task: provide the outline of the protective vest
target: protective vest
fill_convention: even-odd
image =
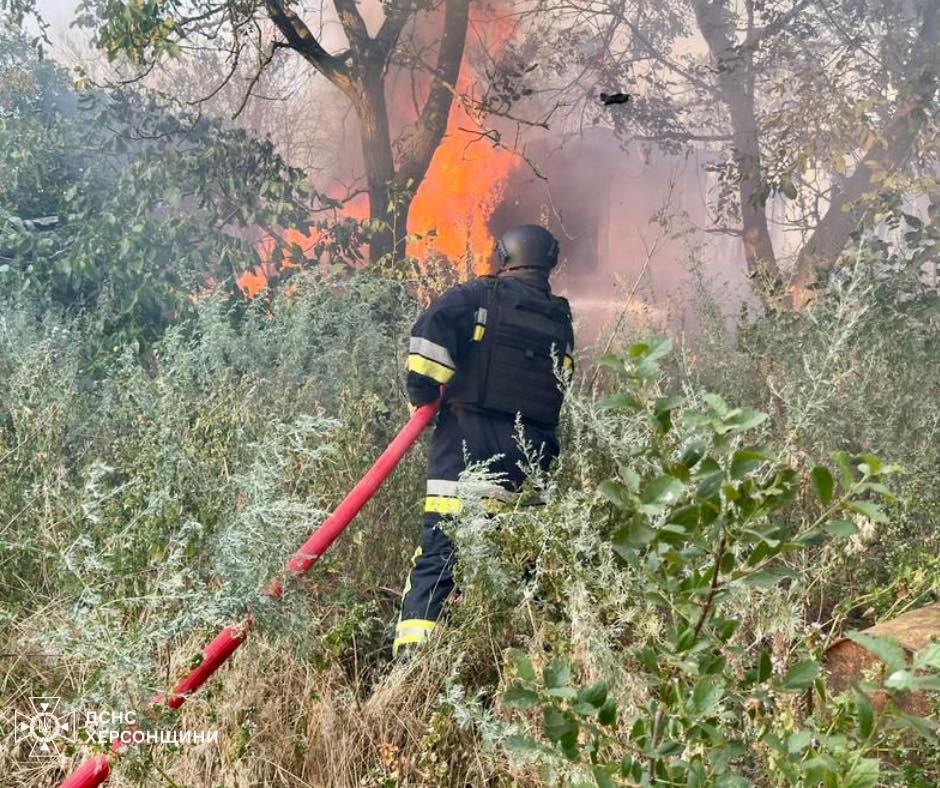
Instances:
[[[560,368],[566,353],[571,321],[570,307],[563,297],[526,292],[529,288],[509,287],[499,278],[488,283],[484,296],[486,323],[482,337],[469,343],[464,356],[458,363],[460,373],[447,390],[447,402],[507,414],[521,413],[525,419],[546,425],[556,426],[564,397],[556,373],[556,365]]]

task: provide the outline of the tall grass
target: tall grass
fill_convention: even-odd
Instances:
[[[309,282],[294,296],[236,314],[211,297],[199,302],[196,324],[176,327],[143,360],[134,348],[117,348],[107,361],[88,356],[96,326],[93,314],[67,319],[42,305],[4,302],[0,319],[0,555],[3,568],[3,651],[9,654],[1,684],[6,707],[23,707],[29,695],[57,693],[79,707],[143,708],[152,692],[165,689],[217,628],[255,607],[259,625],[229,667],[182,710],[180,727],[219,729],[219,745],[141,750],[127,757],[112,780],[115,785],[257,786],[530,785],[570,781],[576,772],[515,757],[503,744],[521,725],[502,705],[510,648],[520,648],[541,665],[553,654],[567,654],[583,680],[604,677],[626,714],[649,699],[630,643],[662,636],[663,621],[645,603],[639,576],[621,567],[596,516],[597,486],[624,464],[640,462],[641,422],[598,408],[599,393],[613,384],[602,375],[593,387],[590,370],[569,392],[562,425],[563,451],[555,470],[532,481],[547,503],[487,519],[472,501],[453,530],[461,551],[461,590],[450,605],[450,618],[426,652],[410,664],[390,665],[389,634],[407,561],[418,535],[424,457],[421,448],[411,454],[330,554],[278,605],[257,606],[257,590],[358,477],[407,417],[400,372],[407,328],[418,307],[400,287],[362,278],[338,288]],[[725,605],[741,622],[737,644],[745,657],[770,642],[776,661],[853,626],[936,599],[937,468],[940,371],[935,325],[917,322],[861,278],[837,288],[810,313],[746,320],[735,334],[716,323],[679,352],[668,379],[695,405],[707,389],[772,414],[761,438],[782,457],[826,459],[834,450],[870,450],[906,468],[888,526],[868,524],[845,552],[826,548],[796,567],[802,582],[736,594]],[[25,760],[9,732],[0,759],[0,771],[16,784],[41,784],[62,775],[87,749],[37,764]],[[758,752],[750,776],[761,784],[784,784]]]

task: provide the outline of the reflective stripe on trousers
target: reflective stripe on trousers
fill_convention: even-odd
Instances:
[[[514,419],[451,409],[444,406],[432,437],[428,467],[423,530],[420,548],[416,551],[406,583],[395,641],[395,652],[400,645],[425,642],[443,613],[444,603],[454,588],[453,571],[455,556],[454,545],[440,526],[445,520],[457,514],[461,507],[458,479],[465,466],[465,456],[472,462],[491,460],[488,468],[505,480],[498,486],[474,492],[484,498],[484,509],[491,512],[501,506],[512,506],[518,488],[524,480],[525,459],[516,442],[516,428]],[[538,452],[540,447],[543,467],[547,467],[557,454],[558,445],[552,432],[525,425],[525,441]]]

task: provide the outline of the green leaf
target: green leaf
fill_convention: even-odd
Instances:
[[[852,763],[846,774],[841,784],[845,788],[876,788],[880,783],[879,775],[880,763],[879,759],[869,758],[862,758]]]
[[[719,637],[722,642],[728,641],[737,631],[741,623],[740,619],[732,618],[725,618],[714,616],[713,622]]]
[[[885,687],[904,692],[910,692],[914,687],[914,674],[909,670],[903,669],[895,671],[889,675],[885,682]]]
[[[821,545],[825,540],[825,535],[822,529],[815,529],[800,535],[796,539],[797,544],[804,547],[811,547]]]
[[[612,539],[612,546],[615,552],[629,563],[635,550],[644,547],[652,542],[656,535],[655,531],[640,520],[623,526],[614,533]]]
[[[597,714],[598,709],[586,703],[576,702],[569,706],[573,712],[578,715],[585,718],[592,717]]]
[[[504,742],[504,746],[512,752],[519,753],[531,753],[540,749],[539,744],[530,738],[514,735],[508,737]]]
[[[626,509],[630,507],[631,494],[628,488],[616,480],[609,479],[601,482],[598,487],[598,491],[614,504],[618,509]]]
[[[694,479],[698,482],[697,495],[707,498],[718,493],[721,488],[723,476],[723,472],[721,467],[712,457],[707,457],[699,464],[698,469],[694,475]]]
[[[741,582],[746,586],[751,587],[768,588],[774,586],[783,579],[795,577],[795,572],[787,567],[781,566],[779,567],[773,567],[752,573],[743,577]]]
[[[655,755],[662,757],[667,757],[682,750],[684,745],[678,741],[670,739],[664,739],[655,750]]]
[[[704,455],[705,451],[704,445],[701,442],[697,441],[691,444],[684,450],[679,462],[686,468],[690,470],[695,466]]]
[[[868,739],[874,729],[874,709],[869,697],[857,689],[854,692],[854,701],[858,723],[858,729],[860,738],[864,740]]]
[[[736,557],[734,553],[728,550],[721,558],[719,565],[719,572],[723,574],[728,574],[733,570],[736,562]]]
[[[578,702],[586,703],[598,709],[602,707],[606,701],[608,694],[608,688],[606,682],[599,680],[578,692]]]
[[[906,654],[903,647],[896,639],[889,637],[875,637],[859,632],[850,632],[845,636],[871,653],[886,665],[891,672],[905,669],[907,662]]]
[[[834,480],[829,470],[825,466],[817,465],[810,472],[812,483],[817,495],[824,506],[829,504],[832,500],[834,487]]]
[[[175,208],[179,206],[182,196],[182,192],[178,186],[173,185],[167,189],[164,196],[166,201],[171,207]]]
[[[918,669],[932,668],[940,670],[940,643],[933,643],[915,654],[913,662],[914,667]]]
[[[914,691],[918,691],[925,690],[933,692],[940,691],[940,675],[928,675],[915,678],[913,687]]]
[[[599,788],[616,788],[616,784],[610,776],[606,768],[598,765],[593,767],[593,774],[598,787]]]
[[[684,626],[675,634],[674,641],[674,648],[677,653],[688,650],[695,642],[695,634],[693,626]]]
[[[848,504],[851,509],[864,515],[875,522],[882,523],[888,523],[888,518],[880,508],[876,504],[866,501],[853,501]]]
[[[843,538],[855,535],[859,530],[856,524],[850,521],[842,520],[831,520],[824,525],[825,530],[834,536]]]
[[[811,686],[816,677],[820,672],[820,665],[814,660],[810,659],[799,662],[788,670],[782,680],[781,685],[784,689],[791,690],[804,690]]]
[[[812,741],[813,735],[811,730],[804,729],[792,732],[787,738],[786,744],[788,753],[792,755],[802,752]]]
[[[935,723],[920,717],[904,713],[897,710],[893,710],[892,714],[895,724],[912,729],[932,742],[937,734],[937,727]]]
[[[672,349],[672,341],[667,337],[657,336],[648,340],[646,343],[647,348],[643,356],[648,360],[657,360],[664,357],[670,353]]]
[[[683,398],[678,396],[669,396],[656,399],[654,406],[654,413],[659,414],[673,410],[679,407],[683,402]]]
[[[702,398],[708,405],[718,416],[723,418],[729,411],[728,406],[720,395],[711,393],[705,393]]]
[[[531,682],[535,680],[536,676],[534,668],[531,661],[526,653],[519,649],[512,649],[510,653],[513,663],[520,678],[527,682]]]
[[[640,496],[644,504],[660,507],[666,507],[677,501],[684,491],[684,486],[681,481],[671,475],[660,475],[647,482],[644,486]]]
[[[730,469],[732,479],[741,479],[770,458],[766,451],[756,448],[744,448],[733,452]]]
[[[698,525],[700,518],[700,506],[696,504],[681,507],[671,512],[668,518],[668,523],[684,526],[686,528]]]
[[[803,766],[806,784],[815,786],[821,783],[828,788],[834,784],[833,781],[839,768],[834,759],[827,755],[822,755],[804,761]]]
[[[849,455],[843,451],[839,451],[833,455],[836,462],[839,467],[841,476],[840,481],[843,489],[847,491],[851,489],[854,483],[854,475]]]
[[[724,418],[724,423],[734,432],[741,432],[749,430],[761,424],[768,418],[767,414],[754,410],[745,408],[733,411]]]
[[[747,558],[747,566],[756,566],[767,558],[775,555],[779,553],[782,546],[777,540],[769,540],[771,541],[761,540]]]
[[[860,461],[857,467],[860,472],[866,476],[874,476],[878,475],[882,472],[883,468],[882,464],[879,458],[871,454],[866,453],[860,455],[858,458]]]
[[[525,709],[533,707],[539,703],[539,697],[537,693],[518,684],[512,684],[504,693],[502,699],[507,706]]]
[[[724,695],[724,688],[712,676],[703,676],[697,682],[693,690],[692,697],[692,707],[694,712],[701,716],[707,716],[711,713],[721,700]]]
[[[608,697],[598,712],[598,720],[600,724],[606,727],[611,727],[615,726],[617,718],[617,706],[613,698]]]
[[[642,404],[634,395],[627,393],[619,393],[606,398],[598,404],[598,408],[604,410],[610,410],[636,412],[642,409]]]
[[[638,493],[640,486],[640,477],[631,467],[619,465],[618,468],[621,476],[628,490],[632,493]]]
[[[625,372],[624,362],[622,358],[618,356],[610,354],[611,355],[605,355],[599,358],[596,363],[599,366],[610,368],[620,373]]]
[[[543,680],[546,686],[550,689],[554,689],[566,686],[569,683],[571,674],[570,666],[564,661],[560,659],[555,659],[543,668]]]
[[[659,375],[659,368],[655,361],[647,359],[642,359],[634,364],[632,372],[634,376],[646,381],[652,380]]]
[[[573,741],[576,742],[579,726],[575,720],[553,707],[549,707],[544,710],[543,723],[545,734],[552,741],[564,745]]]
[[[644,720],[641,718],[637,718],[631,727],[629,736],[631,740],[643,748],[646,743],[646,726]]]
[[[672,426],[672,411],[681,405],[682,401],[681,397],[674,396],[658,398],[654,404],[654,417],[662,433],[668,433]]]
[[[767,650],[763,650],[760,655],[758,667],[758,682],[761,683],[767,680],[772,674],[772,663],[770,655]]]

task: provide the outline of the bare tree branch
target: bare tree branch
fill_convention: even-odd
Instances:
[[[356,59],[362,61],[370,58],[371,40],[365,22],[358,9],[355,0],[334,0],[334,4],[338,14],[341,24],[349,42],[352,51]]]
[[[350,97],[354,92],[354,86],[348,69],[343,62],[327,52],[316,39],[308,27],[293,10],[285,5],[279,0],[265,0],[265,6],[271,19],[285,38],[291,48],[300,54],[328,79]]]
[[[383,69],[387,67],[389,58],[397,43],[408,17],[408,15],[397,6],[387,9],[386,17],[374,39],[374,45],[383,62]]]
[[[750,29],[744,41],[741,45],[740,49],[754,49],[767,39],[782,31],[804,10],[810,5],[811,0],[800,0],[785,13],[777,17],[772,21],[760,28],[754,28]]]

